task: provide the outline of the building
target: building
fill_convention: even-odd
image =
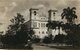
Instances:
[[[32,9],[31,7],[30,12],[30,20],[27,22],[25,23],[27,24],[29,29],[33,29],[34,33],[35,31],[35,36],[39,38],[42,38],[48,35],[47,30],[46,24],[48,23],[48,18],[41,16],[37,13],[39,13],[39,9]]]
[[[49,10],[48,12],[49,16],[45,17],[46,16],[41,16],[40,17],[39,12],[40,14],[39,9],[32,8],[28,11],[30,11],[30,20],[27,22],[26,23],[30,31],[30,28],[31,30],[32,28],[35,33],[35,37],[40,38],[45,38],[43,37],[48,36],[48,33],[52,33],[50,34],[55,35],[55,33],[58,34],[58,29],[55,30],[51,29],[48,30],[47,26],[46,28],[46,23],[47,25],[48,21],[52,21],[55,20],[55,12],[56,14],[57,10]]]

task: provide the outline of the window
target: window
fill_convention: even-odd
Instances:
[[[44,22],[43,26],[45,27],[46,26]]]
[[[41,23],[41,27],[45,27],[45,23]]]
[[[34,11],[34,15],[38,14],[36,13],[38,12]]]
[[[46,18],[42,18],[40,19],[44,19]]]
[[[33,22],[33,26],[34,28],[37,27],[37,22]]]
[[[48,32],[45,33],[48,34]]]
[[[39,28],[40,27],[40,23],[38,23]]]
[[[40,35],[40,30],[39,33]]]
[[[42,31],[42,34],[44,34],[44,31]]]

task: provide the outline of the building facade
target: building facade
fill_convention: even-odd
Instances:
[[[44,37],[49,35],[50,32],[53,36],[54,35],[58,34],[58,32],[59,32],[57,28],[55,29],[57,30],[53,29],[55,30],[51,29],[48,30],[48,26],[47,28],[46,25],[48,22],[49,21],[54,21],[56,17],[55,13],[58,11],[54,10],[49,10],[48,12],[49,16],[41,16],[40,17],[39,12],[40,14],[39,9],[36,9],[32,8],[28,11],[30,11],[30,20],[27,22],[26,23],[29,28],[29,29],[33,29],[33,30],[35,33],[35,37],[40,38],[44,38]],[[60,30],[62,31],[62,27]]]
[[[40,16],[39,13],[39,9],[30,9],[30,20],[31,24],[30,22],[31,30],[32,28],[35,33],[35,36],[39,38],[43,38],[48,35],[47,30],[46,24],[48,23],[48,18],[43,16]]]

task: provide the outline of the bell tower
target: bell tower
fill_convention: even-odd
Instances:
[[[30,14],[30,29],[37,28],[37,23],[38,25],[37,18],[39,18],[38,13],[39,13],[38,10],[40,9],[32,8],[30,10],[29,8]]]
[[[55,21],[55,17],[56,19],[55,15],[57,11],[58,10],[49,10],[48,13],[49,17],[48,15],[48,22]],[[48,29],[47,30],[49,35],[52,34],[52,29],[48,27]]]
[[[57,11],[58,10],[49,10],[48,12],[49,16],[48,17],[48,21],[55,21],[55,17],[56,19],[55,15]]]
[[[39,9],[32,8],[28,11],[30,11],[30,20],[35,20],[36,19],[38,15],[38,11]]]

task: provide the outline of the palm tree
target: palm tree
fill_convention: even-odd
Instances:
[[[53,22],[49,22],[47,23],[49,24],[45,25],[51,29],[55,29],[56,31],[56,27],[58,27],[59,33],[60,35],[60,29],[63,22],[57,21],[51,21]]]
[[[73,46],[74,49],[75,43],[78,43],[75,41],[79,41],[76,39],[80,39],[78,38],[79,36],[78,37],[79,29],[78,31],[79,27],[75,24],[75,19],[77,18],[76,11],[75,12],[76,8],[74,7],[70,8],[70,7],[63,9],[63,13],[61,15],[62,19],[65,17],[67,19],[67,23],[62,25],[63,27],[61,28],[65,28],[64,29],[67,34],[67,39],[69,44],[71,42]],[[74,38],[74,36],[75,36],[75,37]]]
[[[70,8],[70,7],[63,9],[63,13],[61,15],[62,19],[65,17],[67,19],[67,23],[74,23],[76,21],[74,21],[76,17],[77,19],[76,10],[75,12],[76,8],[74,7]]]

